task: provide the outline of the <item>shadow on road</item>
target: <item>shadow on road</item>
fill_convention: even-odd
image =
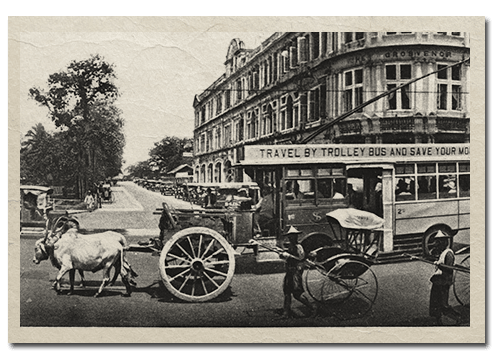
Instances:
[[[194,302],[185,301],[178,298],[171,294],[166,288],[161,281],[156,281],[151,284],[144,287],[133,287],[133,293],[144,293],[148,294],[151,298],[156,299],[162,303],[187,304],[194,304]],[[204,304],[219,303],[231,301],[234,296],[237,296],[231,291],[231,287],[228,287],[222,294],[215,298],[209,301],[202,303]]]

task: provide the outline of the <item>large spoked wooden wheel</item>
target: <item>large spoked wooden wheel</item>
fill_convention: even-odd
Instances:
[[[162,280],[168,291],[182,300],[193,302],[202,302],[210,300],[222,294],[229,286],[234,275],[235,265],[234,251],[229,243],[216,231],[202,227],[195,227],[182,230],[177,233],[165,244],[160,256],[159,267]]]

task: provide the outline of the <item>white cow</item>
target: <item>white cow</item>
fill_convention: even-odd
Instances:
[[[104,276],[102,283],[95,297],[100,296],[104,287],[110,282],[110,269],[114,266],[121,276],[127,292],[122,296],[130,296],[131,292],[131,276],[136,275],[124,257],[125,247],[125,239],[123,235],[112,231],[97,234],[83,235],[73,228],[61,228],[56,234],[48,238],[45,242],[42,240],[37,241],[35,248],[35,255],[33,261],[38,264],[40,261],[49,259],[54,266],[60,270],[53,285],[57,292],[61,292],[60,282],[63,276],[69,271],[73,271],[70,275],[70,292],[73,292],[74,274],[74,270],[89,271],[95,272],[103,269]]]

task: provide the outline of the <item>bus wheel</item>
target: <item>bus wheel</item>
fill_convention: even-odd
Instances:
[[[435,238],[440,231],[446,238],[447,236],[448,241],[447,248],[451,248],[453,240],[453,235],[451,231],[448,227],[444,226],[437,226],[431,228],[424,233],[422,245],[424,254],[426,256],[432,256],[431,252],[435,245]]]

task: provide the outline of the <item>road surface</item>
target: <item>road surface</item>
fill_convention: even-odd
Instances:
[[[160,280],[158,269],[158,254],[128,251],[127,258],[138,273],[137,286],[129,299],[121,297],[124,288],[121,282],[106,289],[102,298],[92,298],[100,283],[101,273],[86,273],[87,288],[76,287],[74,295],[58,295],[50,288],[57,271],[47,260],[36,266],[32,261],[34,243],[39,235],[21,235],[21,288],[20,299],[21,326],[134,327],[234,327],[329,326],[429,326],[435,322],[428,315],[428,303],[431,284],[429,279],[434,270],[433,266],[418,261],[394,264],[376,265],[372,267],[378,281],[378,296],[370,312],[360,318],[349,308],[349,302],[333,308],[320,308],[320,317],[308,319],[306,310],[295,300],[292,305],[294,310],[302,318],[286,319],[281,318],[283,270],[282,265],[275,262],[257,263],[250,251],[237,257],[235,275],[228,290],[214,300],[203,303],[190,303],[181,301],[170,295]],[[153,215],[153,211],[164,201],[185,207],[183,201],[143,189],[132,183],[122,183],[113,189],[117,202],[103,205],[102,209],[79,215],[82,227],[88,232],[106,229],[119,230],[125,234],[129,243],[134,244],[158,235],[158,215]],[[469,308],[459,305],[451,291],[450,304],[462,314],[462,326],[469,325]]]

